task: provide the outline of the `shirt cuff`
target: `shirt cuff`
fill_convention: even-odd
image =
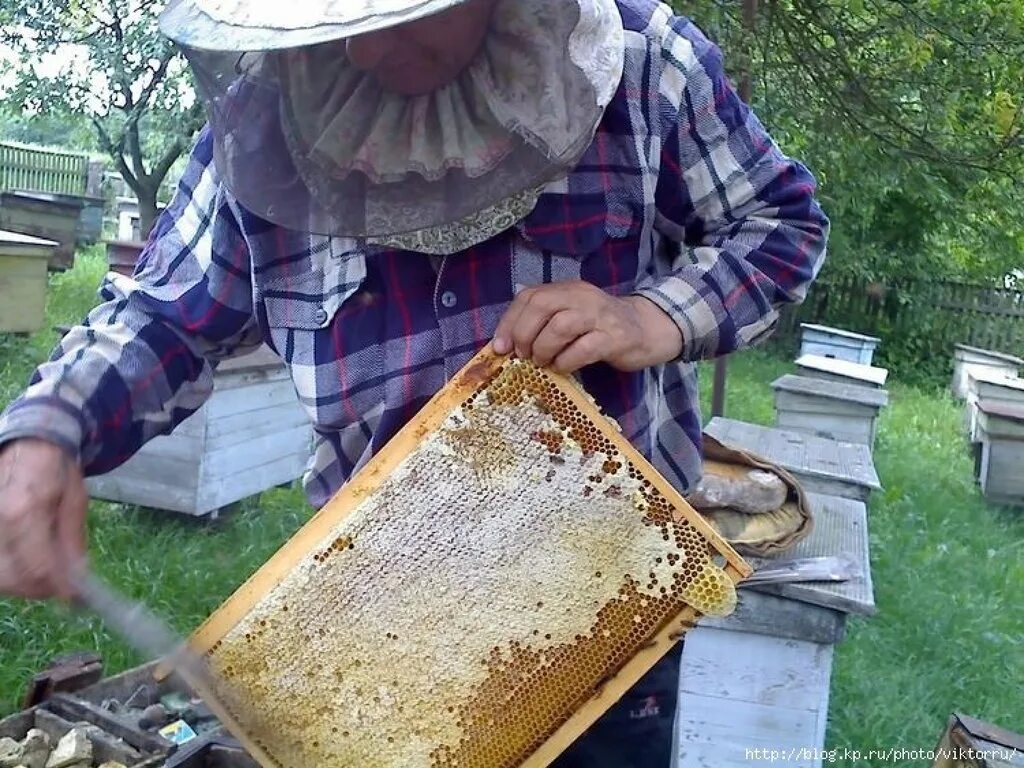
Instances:
[[[77,461],[81,461],[81,448],[83,437],[86,431],[82,414],[56,398],[35,398],[31,399],[15,401],[0,418],[0,446],[16,439],[29,438],[41,439],[56,444],[65,450]]]
[[[671,276],[656,284],[639,287],[634,293],[651,301],[663,311],[675,322],[681,333],[683,342],[680,356],[674,362],[693,362],[713,357],[719,345],[721,323],[726,314],[720,301],[714,296],[707,296],[708,288],[707,283],[702,281],[697,286],[678,276]]]

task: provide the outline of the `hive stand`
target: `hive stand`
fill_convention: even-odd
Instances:
[[[46,303],[48,261],[59,243],[0,229],[0,333],[32,333],[43,327]]]
[[[799,357],[795,362],[801,375],[809,377],[874,388],[883,388],[888,378],[888,373],[887,369],[814,354],[806,354]]]
[[[967,396],[968,384],[968,374],[972,372],[983,371],[996,375],[1003,375],[1016,378],[1024,364],[1024,359],[1011,355],[961,344],[956,344],[954,350],[954,371],[952,379],[951,389],[954,396],[959,399],[963,399]]]
[[[821,325],[801,323],[802,337],[800,355],[814,355],[843,360],[863,365],[871,365],[874,353],[880,341],[878,338],[841,329]]]
[[[745,768],[756,762],[751,750],[762,749],[782,751],[774,765],[817,768],[824,748],[834,648],[844,639],[848,615],[871,616],[876,610],[871,577],[866,505],[861,499],[809,492],[815,523],[813,534],[781,557],[840,556],[855,564],[858,575],[848,582],[766,585],[741,590],[738,610],[729,618],[706,620],[684,638],[673,768]],[[854,495],[861,495],[865,488],[878,486],[865,446],[840,447],[823,454],[821,438],[815,438],[810,451],[807,442],[794,443],[790,432],[716,418],[706,427],[708,432],[728,445],[741,448],[803,473],[797,477],[812,484],[823,482],[833,490],[845,487]],[[864,465],[851,474],[848,460],[836,461],[841,454],[853,452]],[[754,566],[771,560],[751,560]]]
[[[153,439],[125,464],[106,474],[89,478],[86,483],[91,497],[199,517],[214,516],[224,507],[271,488],[293,482],[303,474],[310,455],[313,431],[307,413],[298,401],[294,387],[281,360],[264,346],[254,353],[221,363],[214,376],[214,393],[202,408],[178,426],[172,434]]]
[[[1020,471],[1024,463],[1024,405],[993,402],[983,399],[978,402],[977,431],[981,446],[979,469],[981,489],[986,498],[997,503],[1024,507],[1024,472]]]
[[[788,374],[771,383],[775,393],[776,425],[781,428],[799,431],[839,441],[857,443],[873,447],[877,430],[877,419],[880,411],[888,402],[888,394],[885,390]]]

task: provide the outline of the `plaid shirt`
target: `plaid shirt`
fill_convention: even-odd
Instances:
[[[678,323],[685,341],[682,359],[632,374],[598,363],[579,372],[581,382],[634,445],[682,491],[699,478],[701,427],[694,361],[726,354],[760,341],[774,328],[780,305],[801,300],[823,261],[829,223],[814,199],[815,181],[802,165],[786,157],[732,90],[719,52],[689,21],[648,0],[619,0],[627,44],[624,78],[586,155],[566,180],[551,185],[526,220],[479,246],[442,258],[363,245],[354,240],[284,230],[244,210],[219,181],[209,132],[200,135],[174,200],[155,227],[133,278],[110,275],[100,290],[104,302],[62,340],[50,361],[40,366],[27,391],[0,418],[0,441],[26,435],[53,439],[77,454],[87,475],[107,472],[199,409],[211,392],[216,362],[267,343],[285,360],[318,440],[304,483],[311,503],[319,507],[489,340],[517,290],[537,284],[582,278],[615,295],[639,294],[653,301]]]

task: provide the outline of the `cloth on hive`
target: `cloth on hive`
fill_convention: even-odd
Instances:
[[[813,529],[813,520],[806,494],[797,479],[782,467],[748,451],[725,445],[705,432],[703,436],[704,452],[704,478],[687,497],[687,501],[711,523],[719,533],[742,555],[767,556],[786,551],[805,539]]]

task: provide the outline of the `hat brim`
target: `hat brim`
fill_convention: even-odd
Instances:
[[[159,26],[162,33],[174,42],[197,50],[216,51],[268,51],[312,45],[355,36],[418,20],[441,12],[466,2],[468,0],[423,0],[408,3],[408,7],[398,12],[365,15],[335,24],[325,24],[300,29],[236,26],[215,19],[200,10],[192,0],[172,0],[159,17]]]

